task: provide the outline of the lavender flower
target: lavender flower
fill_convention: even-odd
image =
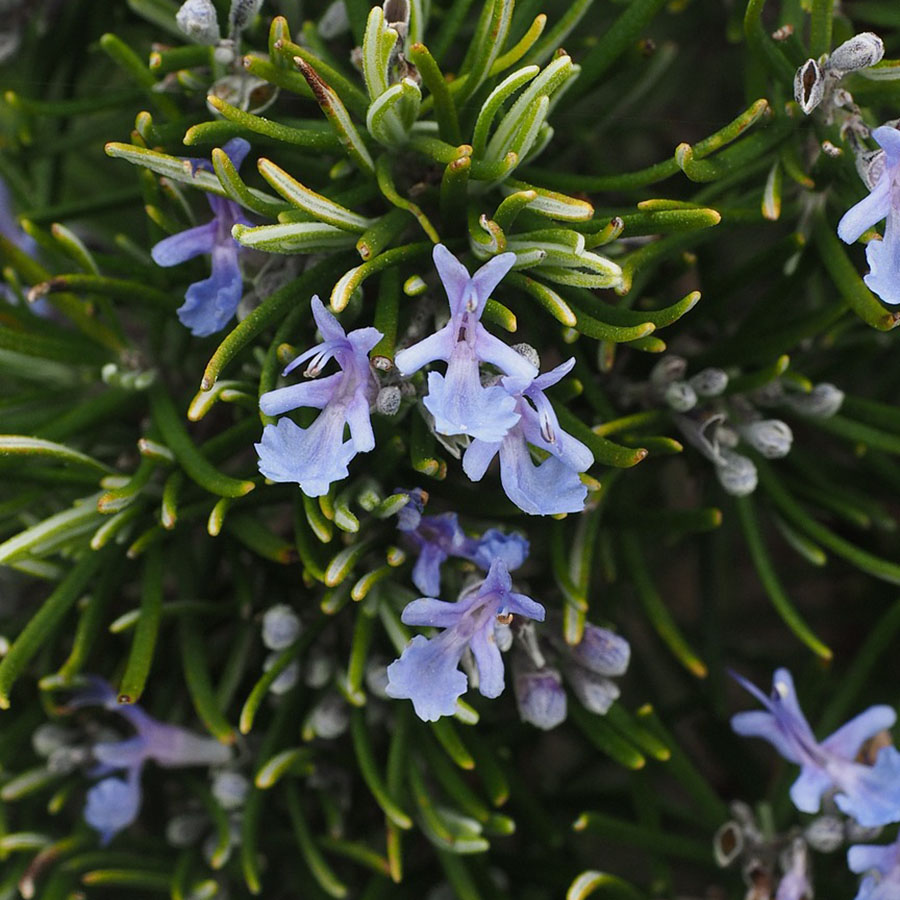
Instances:
[[[418,488],[407,493],[411,501],[399,512],[397,525],[418,553],[412,574],[413,584],[426,595],[431,596],[440,594],[440,569],[449,556],[468,559],[488,571],[494,559],[501,558],[509,571],[522,565],[529,553],[529,542],[523,535],[515,533],[508,535],[495,528],[489,529],[479,538],[468,537],[460,526],[457,514],[452,512],[431,516],[423,516],[423,492]]]
[[[251,225],[237,204],[220,196],[208,195],[208,201],[214,215],[213,219],[205,225],[195,227],[163,239],[152,248],[151,255],[158,265],[167,267],[176,265],[202,254],[211,253],[211,275],[208,279],[191,284],[185,295],[185,303],[177,310],[180,321],[195,335],[201,337],[210,335],[222,329],[234,315],[242,295],[242,278],[239,262],[240,246],[230,234],[234,224]],[[243,138],[233,138],[224,145],[223,149],[235,167],[239,167],[251,147]],[[212,165],[206,160],[190,159],[195,167],[212,171]]]
[[[542,622],[545,613],[543,606],[526,596],[511,591],[511,580],[504,562],[497,558],[483,582],[463,592],[457,602],[451,603],[425,597],[413,601],[403,611],[402,620],[406,624],[444,628],[434,639],[416,635],[398,658],[389,666],[387,694],[394,699],[411,699],[417,715],[427,722],[455,712],[457,699],[467,690],[467,676],[457,668],[466,649],[471,648],[479,674],[479,689],[483,696],[493,698],[502,693],[504,686],[504,667],[494,634],[494,627],[498,617],[506,618],[515,613]]]
[[[500,441],[476,439],[470,445],[463,458],[463,469],[471,480],[480,481],[495,455],[500,454],[501,482],[508,497],[522,510],[533,515],[549,515],[581,511],[584,507],[587,490],[577,474],[586,471],[593,462],[591,451],[582,443],[561,429],[556,415],[544,391],[562,379],[574,365],[574,358],[538,377],[507,377],[503,379],[503,386],[514,401],[514,408],[520,418]],[[536,466],[532,460],[529,443],[550,453],[549,457]]]
[[[482,386],[478,363],[487,363],[495,366],[508,375],[530,378],[537,374],[534,366],[484,328],[480,319],[490,293],[514,265],[515,254],[507,253],[494,257],[471,276],[463,265],[441,244],[434,247],[433,259],[446,292],[451,310],[451,322],[431,336],[396,354],[395,363],[402,376],[411,375],[427,364],[439,359],[447,361],[446,375],[431,371],[428,376],[428,393],[423,402],[434,418],[436,432],[448,435],[464,434],[486,441],[499,441],[519,419],[515,401],[500,385]]]
[[[879,877],[869,874],[862,880],[855,900],[895,900],[900,894],[900,841],[887,846],[877,845],[854,845],[848,849],[848,864],[851,871],[860,874],[873,871],[879,872]]]
[[[356,454],[371,451],[375,444],[370,418],[370,404],[378,390],[369,365],[368,354],[383,335],[373,327],[357,329],[347,334],[334,316],[327,311],[317,296],[311,301],[313,316],[324,341],[301,354],[286,367],[285,376],[306,360],[311,360],[305,371],[306,377],[315,378],[332,357],[341,370],[324,378],[269,391],[260,398],[260,408],[265,414],[274,416],[301,407],[311,407],[323,410],[312,425],[304,429],[285,417],[264,429],[261,441],[255,445],[259,458],[259,471],[269,479],[279,482],[297,482],[306,496],[315,497],[327,494],[330,484],[349,476],[347,466]],[[344,440],[345,425],[349,427],[350,439]]]
[[[879,752],[874,766],[868,766],[854,761],[862,744],[879,732],[892,726],[897,718],[894,710],[887,706],[873,706],[847,723],[822,742],[817,741],[799,706],[790,672],[782,668],[775,671],[771,698],[767,697],[752,684],[739,676],[733,676],[765,706],[767,711],[741,712],[732,718],[732,727],[740,735],[761,737],[769,742],[789,761],[801,765],[801,774],[791,787],[791,798],[800,811],[811,813],[819,811],[823,794],[832,787],[836,790],[835,801],[840,810],[867,827],[900,821],[900,753],[892,746],[884,746]]]
[[[136,819],[141,805],[140,775],[145,762],[149,759],[166,768],[187,766],[224,764],[232,757],[230,749],[214,739],[202,736],[183,728],[155,720],[137,705],[119,704],[115,691],[103,679],[92,677],[84,689],[75,694],[66,708],[71,710],[87,706],[100,706],[124,717],[135,730],[134,736],[117,742],[101,742],[94,745],[92,754],[98,763],[92,774],[104,777],[88,791],[84,816],[89,825],[99,832],[102,844],[107,844],[113,836]],[[112,774],[124,770],[125,778]]]
[[[869,195],[846,212],[838,224],[838,236],[847,243],[855,242],[866,230],[883,219],[887,220],[883,240],[872,240],[865,247],[870,271],[863,279],[871,290],[889,304],[900,304],[900,131],[887,125],[874,129],[872,136],[884,150],[883,165]]]
[[[789,848],[784,853],[781,861],[783,874],[774,900],[802,900],[813,897],[813,890],[810,881],[807,846],[804,840],[798,837],[794,839]]]

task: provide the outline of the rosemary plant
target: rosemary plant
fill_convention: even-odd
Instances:
[[[384,0],[115,0],[0,0],[0,899],[120,896],[509,900],[600,897],[895,900],[900,890],[900,753],[894,747],[899,609],[900,361],[892,332],[900,317],[900,11],[876,0],[570,0]]]

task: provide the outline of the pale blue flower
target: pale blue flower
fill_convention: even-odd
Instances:
[[[265,477],[277,482],[296,482],[307,496],[316,497],[327,493],[331,484],[348,476],[348,464],[356,454],[371,451],[375,445],[370,416],[370,404],[374,398],[377,386],[369,364],[368,355],[383,335],[373,327],[356,329],[347,334],[334,316],[326,310],[319,298],[314,296],[311,301],[313,316],[324,341],[301,354],[288,365],[283,374],[288,374],[305,361],[311,360],[305,371],[306,377],[315,378],[330,359],[334,359],[341,370],[333,375],[267,392],[260,399],[260,410],[273,417],[303,406],[323,410],[309,428],[302,428],[286,417],[265,427],[261,441],[255,445],[259,458],[259,470]],[[349,427],[349,439],[345,440],[345,427]]]
[[[498,618],[516,614],[542,622],[545,612],[543,606],[523,594],[513,593],[510,576],[503,561],[498,559],[493,564],[484,581],[461,594],[457,602],[452,603],[426,597],[415,600],[405,608],[401,617],[404,624],[444,628],[434,639],[416,635],[401,654],[388,668],[387,694],[393,699],[411,699],[417,715],[427,722],[455,712],[457,700],[467,689],[467,676],[457,668],[467,647],[472,651],[479,676],[479,690],[484,697],[498,697],[504,688],[504,665],[493,632]]]
[[[423,402],[434,418],[434,428],[438,433],[448,435],[466,435],[488,441],[499,441],[518,420],[515,401],[500,385],[483,387],[478,364],[489,363],[508,375],[530,378],[536,374],[535,366],[486,330],[480,321],[488,296],[516,262],[515,254],[505,253],[492,258],[473,275],[442,245],[437,244],[433,252],[433,259],[448,298],[451,312],[450,322],[434,334],[395,355],[395,363],[401,375],[408,376],[434,360],[446,360],[446,375],[431,371],[428,376],[428,393]]]
[[[492,441],[477,439],[470,444],[463,458],[463,469],[471,480],[479,481],[499,451],[501,484],[510,500],[526,513],[534,515],[549,515],[578,512],[584,509],[587,490],[579,477],[593,462],[593,454],[584,444],[561,429],[557,417],[544,391],[562,379],[574,365],[574,358],[538,377],[507,377],[503,379],[504,388],[513,400],[519,419],[501,440]],[[537,465],[532,458],[529,443],[546,451],[551,455]]]
[[[422,500],[423,492],[418,488],[407,493],[411,500],[398,514],[397,528],[404,532],[407,540],[417,552],[418,556],[412,572],[412,582],[424,595],[437,596],[440,592],[440,574],[443,563],[451,556],[470,560],[486,571],[490,568],[494,559],[502,559],[508,570],[514,570],[523,564],[529,553],[529,541],[519,533],[506,534],[495,528],[488,529],[480,538],[469,537],[462,529],[456,513],[451,512],[430,516],[423,515],[424,505]]]
[[[211,254],[211,274],[209,278],[190,285],[185,295],[185,303],[177,310],[180,321],[196,336],[208,336],[222,329],[234,315],[242,296],[242,276],[239,263],[240,246],[230,233],[234,224],[251,225],[237,204],[220,196],[208,194],[208,202],[215,216],[210,222],[184,231],[166,238],[156,244],[151,251],[152,259],[160,266],[174,266],[202,254]],[[223,149],[235,167],[239,168],[251,145],[243,138],[233,138],[224,145]],[[206,160],[189,159],[194,167],[212,171],[212,165]]]
[[[845,213],[838,225],[838,236],[847,243],[853,243],[868,229],[884,218],[886,221],[883,240],[870,240],[865,247],[870,271],[863,279],[869,288],[888,304],[900,304],[900,131],[891,126],[884,125],[875,129],[871,134],[884,151],[883,163],[880,174],[869,195]]]
[[[848,849],[848,865],[852,872],[859,874],[868,873],[861,883],[855,900],[898,900],[900,896],[900,840],[890,845],[854,845]],[[878,875],[871,874],[874,870]]]
[[[784,873],[779,883],[775,900],[808,900],[813,897],[814,893],[810,878],[806,844],[802,838],[796,838],[789,849],[784,855],[782,861]]]
[[[567,714],[567,699],[560,673],[550,666],[536,667],[525,653],[515,653],[513,661],[513,686],[520,719],[543,730],[551,730],[565,721]]]
[[[879,751],[874,767],[854,761],[864,741],[895,724],[896,714],[890,706],[873,706],[847,723],[823,741],[817,741],[799,706],[790,672],[782,668],[775,671],[771,697],[767,697],[752,684],[739,676],[733,676],[764,705],[768,711],[743,712],[732,717],[732,728],[741,735],[761,737],[769,742],[789,761],[801,765],[801,773],[789,791],[795,806],[803,812],[814,813],[819,810],[823,794],[832,787],[836,792],[834,799],[841,811],[857,820],[860,825],[872,827],[900,821],[900,753],[892,746],[885,746]]]
[[[123,716],[135,730],[134,736],[115,742],[99,742],[93,746],[92,753],[98,764],[91,774],[104,777],[88,791],[84,815],[86,820],[99,834],[104,846],[118,832],[135,821],[141,806],[141,772],[145,761],[152,760],[163,767],[202,766],[225,764],[231,757],[231,750],[216,740],[154,719],[137,705],[119,703],[115,691],[101,678],[91,678],[84,689],[76,693],[66,707],[70,710],[87,706],[99,706]],[[119,777],[115,772],[124,772],[124,777]]]

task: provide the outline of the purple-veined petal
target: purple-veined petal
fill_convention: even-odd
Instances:
[[[297,482],[307,496],[316,497],[326,494],[331,483],[348,477],[347,465],[356,453],[352,442],[343,442],[344,417],[342,408],[326,408],[308,429],[302,429],[287,417],[281,418],[276,425],[266,425],[260,442],[255,445],[259,458],[259,470],[265,477],[278,482]]]
[[[501,483],[509,499],[525,512],[532,515],[548,515],[579,512],[583,510],[588,490],[575,472],[552,455],[536,466],[533,462],[521,430],[515,429],[504,440],[500,449],[501,471]]]
[[[495,366],[509,376],[531,379],[537,374],[537,369],[527,359],[498,338],[491,334],[478,323],[475,327],[475,354],[481,361]]]
[[[425,541],[422,545],[411,575],[412,580],[415,586],[426,595],[433,596],[440,593],[440,573],[442,564],[446,561],[448,554],[437,544]]]
[[[437,244],[433,250],[433,261],[447,296],[451,311],[455,315],[461,311],[460,307],[470,279],[469,272],[443,244]]]
[[[498,385],[486,388],[481,385],[477,360],[465,342],[460,342],[451,355],[445,377],[434,371],[428,374],[428,393],[423,402],[435,420],[435,432],[448,435],[464,434],[476,439],[492,442],[501,440],[519,419],[514,400]]]
[[[864,281],[869,288],[887,304],[900,304],[900,209],[892,208],[888,214],[883,240],[872,240],[866,246],[866,255],[870,270],[864,277]]]
[[[185,302],[177,311],[179,319],[195,336],[204,337],[221,330],[233,316],[241,299],[243,286],[241,273],[238,261],[238,245],[230,238],[228,244],[216,244],[212,251],[212,270],[210,278],[190,285],[185,295]]]
[[[465,610],[460,608],[460,604],[437,600],[432,597],[422,597],[407,604],[402,613],[401,620],[404,624],[411,625],[447,628],[451,628],[458,624],[461,616],[465,614]]]
[[[405,377],[413,374],[425,365],[439,359],[448,359],[455,343],[455,336],[453,328],[449,325],[411,346],[396,353],[394,362],[399,373]]]
[[[762,738],[772,744],[779,753],[787,760],[794,763],[800,763],[801,759],[795,742],[785,735],[778,726],[777,721],[771,713],[755,710],[735,714],[731,719],[732,729],[741,736]]]
[[[885,152],[886,156],[886,168],[895,166],[900,164],[900,132],[892,126],[883,125],[873,130],[872,136]]]
[[[177,265],[202,254],[211,253],[216,242],[217,222],[213,220],[206,224],[192,228],[170,236],[158,242],[151,250],[151,256],[156,264],[165,267]]]
[[[276,416],[303,407],[323,409],[329,403],[340,386],[344,376],[341,372],[326,377],[307,381],[266,392],[259,399],[260,410],[267,415]]]
[[[454,715],[457,699],[467,690],[467,676],[457,668],[464,648],[457,642],[441,639],[449,633],[445,632],[430,641],[421,635],[417,635],[404,650],[400,657],[387,667],[388,681],[386,694],[395,699],[410,699],[419,718],[425,721],[435,721],[443,716]]]
[[[504,686],[504,667],[502,657],[494,636],[493,623],[493,616],[485,622],[484,627],[476,629],[470,640],[469,646],[473,653],[478,670],[479,678],[479,691],[484,697],[495,698],[503,692]]]
[[[846,759],[854,759],[863,743],[881,731],[891,728],[896,723],[896,713],[893,708],[885,705],[871,707],[867,710],[853,718],[822,742],[823,748]]]
[[[476,317],[480,318],[486,302],[492,292],[513,266],[516,260],[516,255],[510,252],[497,255],[480,267],[472,276],[469,283],[466,297],[467,305]]]
[[[342,341],[346,339],[346,332],[337,319],[324,305],[318,296],[314,295],[311,299],[311,307],[314,320],[325,342],[334,341]]]
[[[832,778],[830,774],[822,769],[810,765],[804,766],[799,777],[795,780],[790,789],[790,796],[795,806],[803,812],[814,813],[820,809],[822,794],[832,786]]]
[[[853,243],[868,229],[883,219],[887,217],[891,207],[891,176],[886,172],[874,187],[869,195],[849,209],[839,221],[837,231],[839,237],[846,243]]]
[[[472,481],[479,482],[486,472],[488,467],[500,449],[502,442],[490,442],[478,440],[474,440],[465,451],[462,462],[464,472]]]
[[[532,619],[539,622],[544,621],[545,615],[545,611],[544,606],[526,595],[519,593],[512,592],[507,594],[506,601],[506,607],[509,612]]]

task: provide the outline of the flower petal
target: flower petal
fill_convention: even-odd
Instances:
[[[165,267],[177,265],[202,254],[211,253],[216,241],[217,222],[213,220],[206,224],[192,228],[170,236],[158,242],[151,250],[151,256],[156,264]]]
[[[509,376],[531,379],[537,374],[537,368],[523,356],[498,338],[491,334],[481,324],[475,324],[475,353],[481,361],[495,366]]]
[[[440,572],[442,564],[446,561],[448,555],[439,545],[425,541],[422,545],[411,575],[412,583],[426,595],[433,596],[440,593]]]
[[[453,715],[456,709],[457,700],[467,689],[467,676],[457,668],[464,648],[453,641],[440,641],[443,636],[430,640],[418,634],[407,646],[400,657],[387,667],[388,683],[386,690],[387,695],[396,699],[410,699],[419,718],[425,721],[435,721],[444,716]]]
[[[736,713],[731,719],[732,729],[741,736],[760,737],[772,744],[779,753],[788,761],[799,764],[801,760],[796,744],[782,732],[778,726],[776,718],[770,713],[758,710]]]
[[[856,757],[862,744],[867,740],[875,736],[878,732],[891,728],[896,721],[896,713],[893,708],[885,705],[871,707],[848,722],[821,743],[823,748],[837,755],[851,760]]]
[[[303,407],[323,409],[332,399],[335,393],[339,388],[344,377],[340,372],[324,378],[310,380],[263,393],[259,401],[260,410],[267,415],[276,416]]]
[[[405,377],[413,374],[425,365],[438,359],[448,359],[455,342],[454,330],[448,325],[431,335],[407,348],[396,353],[394,361],[398,372]]]
[[[515,253],[508,252],[497,255],[484,264],[472,275],[468,288],[467,304],[471,307],[476,317],[480,318],[485,304],[491,293],[505,276],[512,268],[516,261]]]
[[[485,626],[476,630],[472,636],[469,645],[475,658],[479,676],[479,691],[484,697],[495,698],[503,692],[504,686],[504,667],[501,653],[496,643],[493,626],[493,617],[486,621]]]
[[[234,315],[242,295],[242,277],[238,261],[238,246],[230,237],[228,243],[215,245],[212,252],[212,269],[210,278],[190,285],[185,295],[185,302],[177,311],[179,319],[196,336],[202,337],[210,335],[222,329]]]
[[[854,243],[867,229],[888,216],[891,206],[891,178],[886,172],[872,190],[869,195],[849,209],[839,221],[837,231],[839,237],[846,243]]]
[[[474,440],[465,451],[462,463],[464,472],[471,480],[476,482],[481,480],[490,464],[500,449],[502,441],[493,442]]]
[[[409,625],[451,628],[458,624],[459,620],[467,612],[459,604],[438,600],[431,597],[422,597],[407,604],[401,616],[401,621],[405,624]]]
[[[95,784],[87,793],[84,815],[85,821],[100,834],[101,844],[105,846],[117,833],[135,821],[141,807],[140,768],[135,768],[128,772],[127,780],[116,777],[109,777]]]
[[[369,401],[365,395],[364,384],[356,391],[346,407],[345,416],[350,430],[351,440],[357,453],[370,452],[375,446],[375,438],[371,423]]]
[[[900,163],[900,132],[894,126],[882,125],[872,131],[872,136],[881,147],[885,150],[886,158],[886,167],[893,167]]]
[[[461,262],[442,244],[437,244],[433,250],[433,261],[448,298],[451,311],[454,315],[459,311],[470,280],[469,272]]]
[[[830,774],[822,769],[809,765],[803,767],[800,775],[790,787],[790,796],[795,806],[802,812],[815,813],[820,809],[822,795],[830,788],[833,782]]]
[[[324,305],[318,296],[314,295],[311,299],[311,309],[317,327],[325,342],[345,340],[346,336],[345,330],[337,319]]]
[[[854,873],[861,874],[873,869],[878,871],[883,875],[887,875],[898,862],[898,844],[894,843],[890,845],[855,845],[849,848],[847,856],[848,866]]]
[[[900,220],[900,210],[891,209],[887,216],[887,222],[883,240],[871,240],[866,246],[866,254],[870,271],[864,278],[865,284],[887,304],[900,304]]]

